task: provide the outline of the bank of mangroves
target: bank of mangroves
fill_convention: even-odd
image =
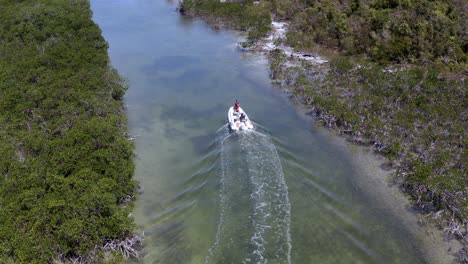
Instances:
[[[466,174],[468,157],[465,151],[468,116],[466,90],[468,52],[466,3],[457,0],[357,1],[307,1],[277,0],[249,1],[183,0],[180,9],[185,15],[200,15],[217,25],[223,24],[248,32],[247,47],[268,34],[272,20],[288,20],[289,28],[286,39],[276,40],[308,53],[327,52],[331,62],[325,67],[318,68],[308,62],[296,67],[286,67],[288,59],[278,50],[270,53],[272,78],[289,88],[292,96],[311,108],[313,114],[327,126],[336,129],[356,142],[372,145],[376,151],[387,157],[402,188],[413,197],[414,203],[428,218],[442,227],[446,236],[460,239],[464,247],[457,259],[467,263],[468,181]],[[127,139],[127,129],[123,97],[127,88],[126,83],[110,65],[106,43],[93,20],[88,0],[28,0],[22,1],[0,0],[0,230],[0,262],[35,263],[71,260],[89,262],[122,261],[124,255],[131,256],[134,249],[120,247],[122,241],[139,244],[133,233],[135,227],[130,214],[135,193],[133,153],[133,143]]]
[[[90,4],[87,0],[28,0],[22,1],[0,0],[0,141],[0,262],[31,263],[49,263],[53,261],[78,260],[82,262],[101,262],[111,259],[124,259],[105,245],[115,245],[131,236],[134,229],[133,219],[129,216],[135,191],[133,154],[134,144],[126,138],[127,130],[123,99],[127,87],[125,82],[111,66],[107,52],[108,45],[101,35],[101,30],[92,20]]]
[[[286,44],[303,53],[325,55],[329,61],[325,66],[307,62],[293,62],[279,49],[270,52],[271,79],[290,90],[291,96],[309,108],[311,113],[324,123],[327,127],[335,129],[357,143],[371,145],[376,152],[385,155],[389,161],[386,166],[395,170],[395,180],[413,200],[415,207],[424,214],[423,218],[439,225],[447,238],[458,238],[464,245],[458,255],[458,260],[465,264],[468,260],[468,234],[467,230],[468,214],[468,179],[466,171],[468,160],[466,152],[468,114],[466,77],[468,69],[467,15],[465,2],[454,0],[424,0],[390,1],[377,0],[343,1],[334,0],[316,1],[272,0],[250,1],[183,0],[180,6],[182,15],[200,16],[217,26],[225,26],[247,31],[247,41],[242,45],[252,47],[270,32],[269,21],[286,21],[289,29],[284,39],[275,39],[276,44]]]

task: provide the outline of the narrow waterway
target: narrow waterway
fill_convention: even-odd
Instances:
[[[145,233],[145,248],[141,263],[405,263],[428,263],[422,252],[421,243],[397,215],[384,208],[378,196],[367,194],[360,183],[367,172],[355,164],[355,159],[339,144],[319,127],[301,117],[285,96],[273,88],[268,77],[269,63],[259,55],[243,53],[236,49],[236,36],[234,32],[214,30],[200,20],[181,17],[175,10],[176,2],[157,0],[91,0],[94,17],[110,46],[109,50],[113,66],[129,80],[130,88],[126,96],[131,133],[136,137],[136,178],[144,189],[137,202],[134,214],[136,222]],[[256,125],[253,132],[232,133],[225,127],[227,110],[237,98]]]

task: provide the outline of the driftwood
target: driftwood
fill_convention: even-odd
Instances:
[[[99,252],[112,253],[118,251],[123,255],[126,260],[132,258],[138,260],[141,254],[140,250],[142,246],[144,233],[141,235],[133,235],[126,238],[122,240],[109,240],[100,248],[97,246],[85,256],[79,256],[67,257],[61,254],[60,256],[49,263],[56,264],[79,264],[100,263],[100,258],[96,257]]]
[[[127,238],[123,240],[113,240],[109,241],[105,244],[103,248],[105,252],[111,252],[118,251],[127,259],[132,258],[139,259],[140,255],[140,251],[138,249],[142,244],[142,237],[141,237],[137,235],[133,235],[133,236]]]

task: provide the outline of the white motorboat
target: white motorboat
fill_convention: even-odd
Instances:
[[[252,123],[245,112],[240,106],[237,112],[233,109],[235,108],[231,106],[228,112],[228,119],[231,130],[235,131],[244,130],[248,130],[253,129],[253,125]]]

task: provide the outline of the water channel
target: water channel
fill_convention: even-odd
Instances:
[[[109,51],[113,66],[128,79],[130,87],[126,96],[130,132],[136,136],[136,178],[144,189],[137,202],[134,217],[140,229],[145,231],[145,248],[141,263],[405,263],[427,263],[421,243],[395,213],[381,206],[383,197],[368,195],[360,183],[366,172],[356,165],[356,161],[332,135],[310,120],[303,118],[283,94],[272,86],[268,74],[268,61],[259,54],[243,53],[236,48],[237,33],[212,29],[200,20],[181,17],[175,10],[176,2],[157,0],[92,0],[93,15],[110,46]],[[256,125],[254,132],[230,133],[225,125],[227,111],[237,98]]]

